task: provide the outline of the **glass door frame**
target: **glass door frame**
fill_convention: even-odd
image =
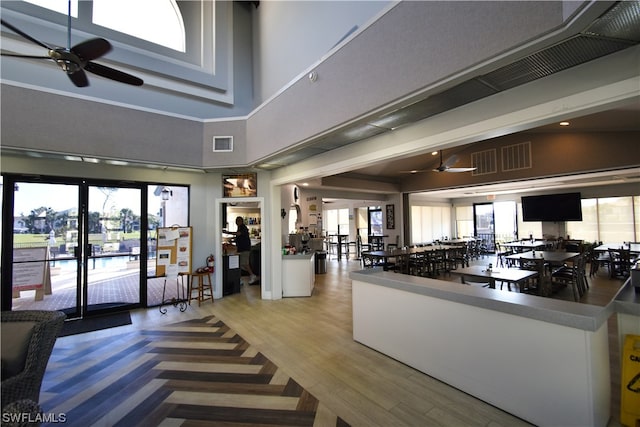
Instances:
[[[474,232],[475,237],[481,239],[481,250],[489,252],[495,252],[495,215],[494,206],[493,202],[485,202],[483,203],[473,203],[473,210]],[[478,208],[480,206],[491,206],[491,221],[490,225],[491,233],[479,233]],[[485,228],[480,229],[484,230]]]
[[[76,284],[76,303],[75,310],[65,310],[70,318],[97,315],[109,312],[120,311],[147,306],[147,256],[142,256],[148,252],[147,183],[141,182],[125,182],[114,180],[87,179],[67,177],[43,176],[12,174],[4,174],[3,179],[2,229],[2,252],[1,291],[2,295],[0,306],[2,310],[12,310],[12,287],[14,236],[13,230],[14,216],[14,189],[16,184],[22,182],[32,183],[74,185],[78,187],[78,245],[74,252],[77,265]],[[88,225],[89,221],[88,200],[88,190],[90,186],[133,188],[140,190],[140,204],[141,208],[140,223],[140,242],[139,297],[137,303],[126,303],[115,307],[88,311],[88,263],[90,259],[90,247],[88,243]]]
[[[142,255],[148,252],[147,196],[147,183],[139,183],[104,180],[88,179],[83,181],[81,200],[83,237],[82,262],[83,268],[81,285],[83,288],[81,293],[82,299],[81,303],[82,317],[102,314],[108,312],[118,311],[147,306],[147,257]],[[87,204],[90,200],[90,187],[123,188],[139,190],[140,212],[140,221],[139,225],[140,233],[140,248],[138,257],[139,263],[138,286],[138,302],[121,303],[117,307],[109,308],[94,308],[89,302],[91,284],[89,276],[90,264],[94,265],[99,257],[95,253],[89,239],[90,229],[89,225],[90,211]],[[130,257],[129,253],[123,254],[119,253],[113,256],[119,258]]]

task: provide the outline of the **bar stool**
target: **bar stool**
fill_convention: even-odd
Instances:
[[[191,304],[191,300],[197,300],[199,305],[210,298],[212,302],[214,302],[213,293],[213,288],[211,280],[211,276],[209,272],[195,272],[190,274],[191,278],[188,287],[188,303]],[[197,291],[197,295],[193,297],[193,290]],[[208,290],[208,293],[204,292]]]

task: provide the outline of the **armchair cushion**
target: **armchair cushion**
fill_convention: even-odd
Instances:
[[[65,314],[59,311],[29,310],[22,311],[4,311],[0,312],[2,339],[1,357],[3,374],[1,384],[0,403],[2,408],[11,403],[21,400],[30,400],[38,404],[41,385],[45,370],[55,342],[64,322]],[[12,376],[4,377],[5,368],[8,373],[18,372]],[[14,339],[13,343],[5,345],[5,339]]]
[[[36,322],[28,321],[22,322],[3,322],[0,324],[1,344],[1,376],[3,380],[14,376],[20,373],[24,368],[30,341]]]

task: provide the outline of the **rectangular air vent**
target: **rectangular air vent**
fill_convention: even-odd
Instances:
[[[471,174],[475,176],[497,173],[497,156],[496,149],[492,149],[488,150],[474,153],[471,154],[472,166],[476,168]]]
[[[213,152],[229,152],[233,151],[233,136],[213,136]]]
[[[532,167],[531,154],[531,144],[528,140],[527,142],[506,146],[502,148],[502,171],[512,171],[516,170],[529,169]]]

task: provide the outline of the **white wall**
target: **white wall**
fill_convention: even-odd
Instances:
[[[262,1],[255,12],[254,31],[254,62],[257,66],[254,75],[255,93],[259,103],[272,96],[310,66],[318,61],[354,27],[361,27],[392,2],[386,1]]]

